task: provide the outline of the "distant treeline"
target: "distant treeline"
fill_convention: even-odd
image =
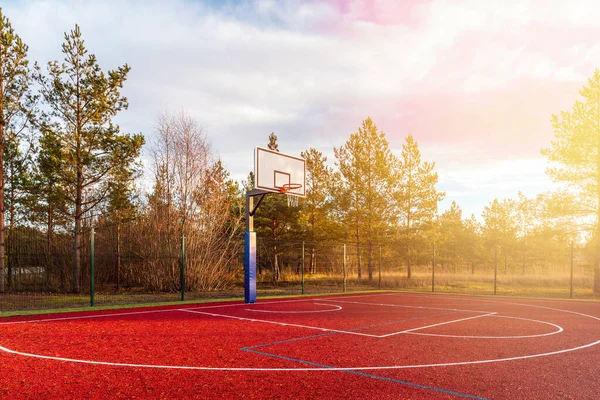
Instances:
[[[234,182],[211,147],[209,139],[196,120],[183,113],[157,115],[151,166],[143,172],[139,158],[145,140],[142,134],[121,133],[113,118],[128,107],[128,100],[120,94],[130,69],[128,64],[103,72],[94,55],[87,52],[79,26],[64,35],[63,61],[51,61],[44,67],[29,64],[25,45],[0,10],[0,206],[0,293],[13,286],[12,275],[30,267],[56,290],[78,292],[85,277],[91,227],[97,229],[99,253],[110,259],[105,279],[118,287],[121,281],[150,290],[177,291],[178,262],[184,236],[189,290],[222,289],[238,279],[245,213],[245,192],[253,187],[253,174],[244,182]],[[259,267],[270,272],[275,283],[279,278],[282,243],[306,241],[309,269],[317,271],[319,243],[346,243],[353,247],[358,276],[372,281],[377,247],[392,248],[401,255],[398,266],[411,279],[413,265],[427,263],[434,250],[442,266],[488,265],[492,253],[516,270],[551,269],[566,262],[571,243],[582,249],[577,255],[595,268],[595,290],[600,292],[600,238],[598,222],[600,194],[600,76],[598,69],[581,92],[585,100],[576,102],[572,111],[551,117],[557,140],[541,152],[552,162],[548,174],[565,189],[529,198],[520,193],[516,199],[495,199],[484,208],[480,221],[474,216],[464,217],[457,202],[441,214],[437,206],[446,194],[436,189],[438,178],[434,162],[422,161],[417,141],[409,133],[399,154],[390,149],[385,133],[368,117],[344,143],[334,149],[333,166],[321,152],[311,146],[301,153],[306,160],[306,196],[297,207],[288,207],[285,196],[268,195],[257,211],[254,225],[270,256]],[[277,135],[271,133],[266,144],[271,150],[278,151]],[[142,176],[153,186],[143,191]]]

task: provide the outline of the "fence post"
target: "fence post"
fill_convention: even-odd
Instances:
[[[346,292],[347,282],[346,260],[346,244],[344,244],[343,247],[343,292]]]
[[[181,301],[184,301],[185,297],[185,236],[182,232],[181,241],[181,256],[180,277],[180,283]]]
[[[305,295],[305,243],[306,242],[302,241],[302,248],[301,267],[301,279],[302,289],[301,293]]]
[[[382,270],[381,253],[382,253],[381,248],[381,246],[379,246],[379,266],[378,264],[379,270],[379,278],[378,289],[381,290]]]
[[[95,242],[94,237],[95,235],[94,228],[91,229],[90,248],[90,306],[93,307],[95,306],[95,248]]]
[[[435,266],[436,262],[435,257],[435,245],[433,242],[432,247],[432,292],[434,292],[435,288]]]
[[[572,240],[571,242],[570,267],[570,297],[572,300],[573,296],[573,275],[574,261],[573,242]]]
[[[494,251],[494,295],[496,295],[497,291],[497,246],[495,246]]]

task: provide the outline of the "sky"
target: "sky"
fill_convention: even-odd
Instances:
[[[440,212],[456,200],[465,215],[479,215],[493,199],[516,198],[518,190],[531,197],[555,187],[544,171],[549,166],[539,150],[550,147],[554,134],[550,120],[552,115],[571,110],[583,86],[600,65],[600,5],[599,1],[424,0],[228,1],[172,0],[103,0],[2,0],[1,7],[29,48],[29,60],[44,64],[51,60],[62,60],[61,45],[65,34],[79,24],[89,51],[97,56],[100,66],[106,71],[127,63],[132,69],[123,90],[131,105],[115,119],[123,132],[143,132],[147,139],[144,159],[147,166],[158,113],[184,111],[202,126],[214,149],[234,178],[242,181],[253,168],[253,148],[267,145],[270,132],[277,134],[281,152],[297,155],[311,146],[323,152],[334,165],[333,147],[340,147],[368,116],[387,137],[392,151],[398,155],[409,133],[416,139],[424,161],[434,162],[439,177],[438,189],[446,192]]]

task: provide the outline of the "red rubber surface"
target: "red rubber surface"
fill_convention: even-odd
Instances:
[[[252,305],[238,303],[194,305],[7,318],[0,319],[0,398],[210,398],[392,399],[451,398],[544,399],[554,398],[597,399],[600,395],[600,305],[595,303],[389,293],[262,301]]]

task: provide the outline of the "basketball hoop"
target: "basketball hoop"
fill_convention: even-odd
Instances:
[[[284,184],[280,189],[281,194],[286,194],[287,198],[288,207],[298,207],[299,203],[299,196],[295,194],[287,192],[294,191],[301,188],[303,184],[294,183],[290,183],[288,184]]]

